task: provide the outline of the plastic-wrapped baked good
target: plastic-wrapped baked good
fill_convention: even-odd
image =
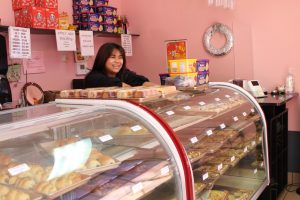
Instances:
[[[245,154],[244,150],[240,149],[223,148],[222,148],[218,154],[220,156],[224,156],[229,157],[234,156],[240,158],[242,158]]]
[[[224,135],[211,135],[213,136],[208,136],[202,139],[201,142],[204,143],[222,143],[226,142],[229,138],[228,136]]]
[[[215,190],[211,190],[211,191],[208,197],[208,200],[226,200],[228,196],[228,192],[226,191]]]
[[[220,176],[220,174],[211,172],[206,170],[207,169],[199,169],[199,168],[193,171],[195,182],[200,182],[205,184],[207,189],[211,189],[213,187],[214,183]]]
[[[201,166],[195,170],[200,170],[200,171],[202,170],[214,173],[222,174],[221,175],[225,173],[229,167],[229,166],[222,163],[218,164],[205,165]]]
[[[198,149],[194,149],[196,150],[191,150],[187,152],[188,158],[189,158],[192,163],[194,161],[192,160],[203,158],[201,157],[205,156],[206,152],[202,150]]]
[[[202,192],[204,188],[205,190],[206,185],[204,183],[198,182],[194,182],[194,189],[196,194],[201,192],[201,190]]]
[[[209,153],[213,153],[220,149],[222,147],[222,143],[209,143],[199,142],[201,143],[196,143],[190,147],[193,149],[200,149],[204,151],[205,152]]]

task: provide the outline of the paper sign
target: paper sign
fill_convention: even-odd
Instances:
[[[223,167],[223,164],[222,163],[217,166],[218,171],[221,171]]]
[[[220,129],[222,129],[226,128],[226,126],[223,122],[221,125],[220,123]]]
[[[191,138],[190,140],[192,143],[193,144],[197,142],[198,142],[198,138],[196,137]]]
[[[212,130],[208,130],[207,132],[206,130],[207,135],[209,136],[213,134]]]
[[[44,62],[44,53],[41,51],[32,51],[32,55],[31,59],[23,60],[23,73],[26,74],[33,74],[42,73],[46,72],[46,68]]]
[[[138,125],[131,127],[131,130],[135,132],[136,132],[142,129],[142,127]]]
[[[242,115],[246,117],[247,115],[247,113],[246,112],[241,113],[244,114]]]
[[[189,106],[184,106],[184,108],[183,106],[184,110],[190,110],[192,108]]]
[[[54,166],[47,180],[48,181],[53,179],[64,175],[78,169],[84,165],[88,159],[90,155],[92,148],[92,143],[90,138],[88,138],[83,140],[62,146],[63,147],[58,147],[53,150],[54,162]]]
[[[201,106],[204,106],[205,104],[205,102],[199,102],[200,107]]]
[[[63,30],[55,30],[56,36],[57,50],[60,51],[76,51],[76,42],[75,31]]]
[[[215,98],[215,101],[219,102],[221,99],[219,98]]]
[[[110,135],[105,135],[100,137],[99,136],[99,140],[104,143],[105,142],[106,142],[113,139],[114,138]]]
[[[11,25],[8,29],[9,37],[9,52],[10,58],[15,59],[19,58],[20,59],[26,59],[31,58],[31,45],[30,30],[29,28],[11,27]]]
[[[236,115],[233,119],[235,122],[239,120],[237,116]]]
[[[225,95],[226,98],[230,98],[232,96],[228,95]]]
[[[12,176],[14,176],[20,174],[29,170],[30,170],[30,167],[25,163],[22,164],[8,169],[9,174]]]
[[[202,177],[203,181],[207,179],[209,177],[208,173],[205,173]]]
[[[160,171],[161,171],[161,175],[165,175],[169,174],[170,170],[169,171],[169,166],[167,166],[163,167]]]
[[[94,56],[94,42],[93,31],[86,31],[80,30],[79,32],[80,48],[82,57],[83,56]]]
[[[132,42],[132,38],[131,35],[125,34],[121,34],[121,46],[124,48],[126,56],[133,56]]]

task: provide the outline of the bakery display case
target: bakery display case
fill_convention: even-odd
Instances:
[[[207,90],[203,91],[195,90],[173,92],[157,98],[129,99],[123,100],[75,99],[58,99],[51,106],[64,108],[56,112],[31,119],[30,117],[10,122],[10,126],[0,123],[0,155],[1,164],[0,191],[5,191],[1,194],[4,198],[24,196],[20,199],[58,199],[148,199],[184,199],[188,200],[199,199],[256,199],[269,183],[269,171],[266,128],[264,116],[256,100],[245,91],[234,85],[226,83],[211,83]],[[29,109],[38,109],[33,107]]]

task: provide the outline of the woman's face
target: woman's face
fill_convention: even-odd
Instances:
[[[106,69],[107,75],[111,77],[115,77],[118,72],[119,72],[122,67],[123,63],[123,58],[120,51],[116,49],[114,49],[111,54],[109,58],[107,59],[106,64]]]

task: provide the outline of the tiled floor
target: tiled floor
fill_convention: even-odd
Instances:
[[[290,187],[289,190],[291,190],[294,192],[289,192],[285,190],[279,197],[278,200],[300,200],[300,195],[299,195],[294,191],[298,188],[296,187],[300,187],[300,186],[292,186],[294,187]]]

